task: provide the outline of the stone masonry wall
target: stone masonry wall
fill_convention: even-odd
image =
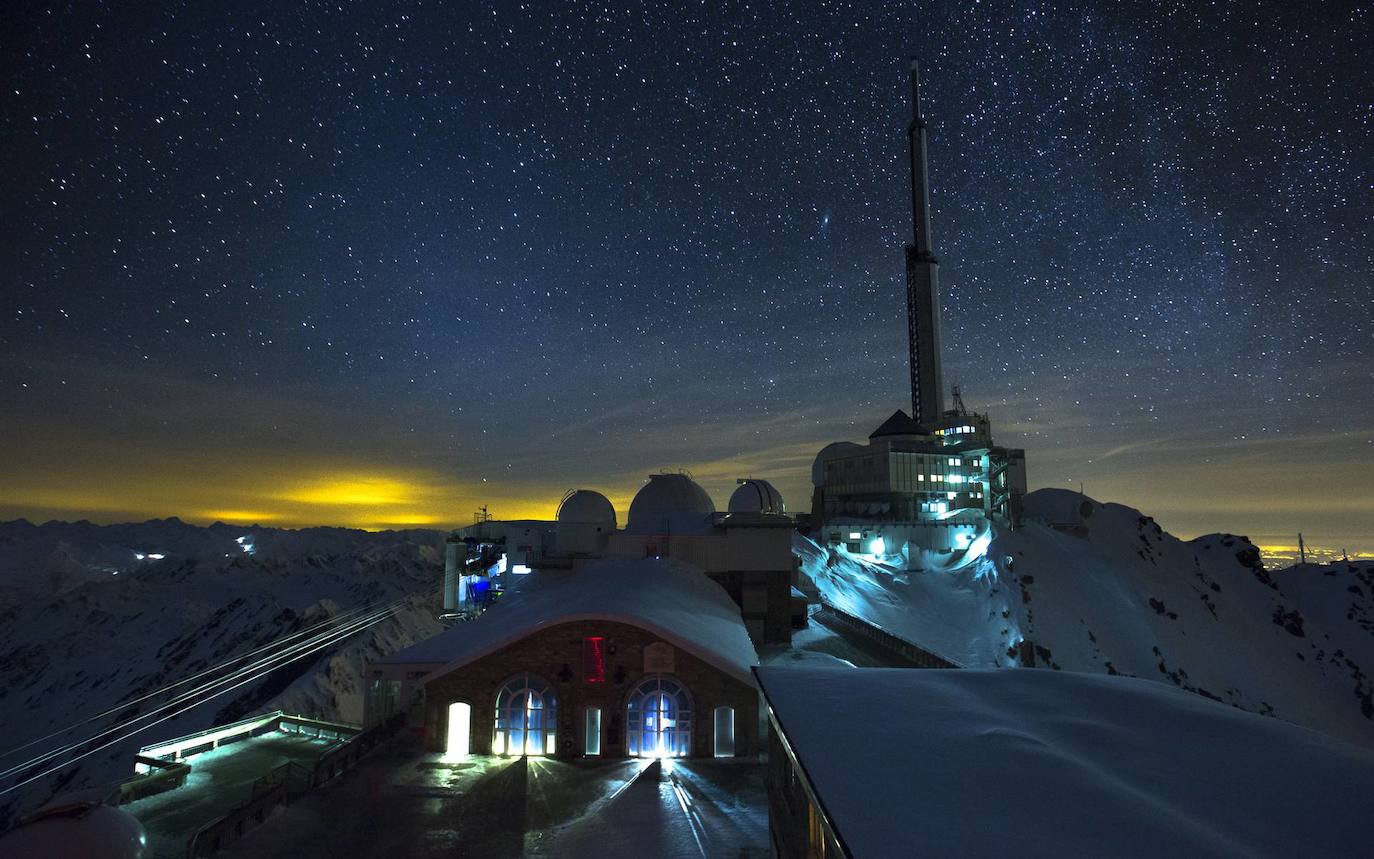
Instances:
[[[425,744],[434,751],[442,751],[447,735],[448,706],[457,701],[470,704],[472,715],[470,742],[473,754],[491,754],[497,693],[511,677],[526,672],[539,676],[553,687],[557,696],[557,728],[556,757],[570,757],[583,755],[583,714],[587,707],[601,707],[602,729],[601,757],[626,757],[626,713],[629,694],[644,676],[644,647],[663,641],[652,633],[627,624],[607,621],[577,621],[547,628],[426,683]],[[687,687],[692,703],[692,756],[712,756],[714,749],[714,709],[721,706],[734,707],[736,756],[754,755],[759,751],[757,690],[671,643],[664,642],[674,649],[674,671],[669,675]],[[605,639],[606,680],[601,683],[586,683],[583,678],[583,639],[597,635]]]

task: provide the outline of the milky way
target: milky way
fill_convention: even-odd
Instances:
[[[623,504],[649,470],[687,467],[722,501],[735,476],[773,476],[795,510],[809,507],[809,462],[824,442],[863,436],[906,400],[902,245],[908,240],[906,57],[922,57],[930,127],[934,246],[942,264],[947,376],[974,409],[990,412],[1000,443],[1026,447],[1032,486],[1070,486],[1142,508],[1179,533],[1314,534],[1327,544],[1374,549],[1374,236],[1374,145],[1369,8],[1216,5],[792,4],[765,6],[382,4],[193,4],[8,11],[0,208],[6,224],[0,323],[0,514],[104,520],[160,515],[284,524],[461,524],[480,502],[502,515],[547,515],[565,489],[590,485]]]

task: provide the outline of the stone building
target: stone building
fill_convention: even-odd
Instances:
[[[750,670],[758,659],[737,607],[721,587],[695,569],[666,557],[592,559],[571,569],[543,569],[522,579],[498,603],[474,619],[368,666],[367,722],[376,724],[398,709],[409,709],[429,748],[455,757],[470,754],[631,757],[742,756],[758,753],[758,695]]]

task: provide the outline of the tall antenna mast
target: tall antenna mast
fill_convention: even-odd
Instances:
[[[920,94],[920,70],[918,61],[912,58],[910,68],[912,99],[912,119],[908,129],[910,154],[913,242],[905,248],[906,264],[909,358],[913,418],[927,432],[932,431],[941,418],[943,410],[943,391],[941,365],[941,334],[938,280],[938,262],[932,252],[929,204],[929,188],[927,162],[927,136]]]
[[[913,231],[913,245],[921,258],[934,261],[932,248],[929,203],[928,159],[926,125],[923,114],[920,90],[920,75],[919,62],[913,57],[910,66],[910,81],[912,96],[912,119],[908,128],[909,137]]]

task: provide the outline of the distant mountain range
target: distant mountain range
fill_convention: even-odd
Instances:
[[[331,651],[305,656],[271,674],[97,753],[57,775],[0,798],[0,825],[10,813],[31,807],[59,791],[128,777],[136,748],[159,739],[179,736],[259,710],[277,709],[334,720],[362,721],[362,661],[405,647],[439,631],[435,602],[442,573],[442,532],[432,531],[369,532],[332,528],[289,530],[222,525],[199,527],[170,519],[104,527],[87,522],[0,523],[0,696],[1,752],[355,608],[410,597],[396,614],[347,639]],[[57,738],[0,761],[3,770],[58,743]],[[113,715],[60,739],[76,740],[119,718]]]

